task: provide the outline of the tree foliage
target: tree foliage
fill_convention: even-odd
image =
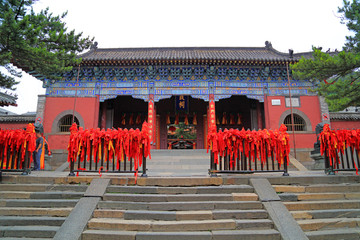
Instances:
[[[344,0],[344,6],[338,9],[338,12],[342,14],[341,22],[344,23],[352,34],[353,35],[346,36],[346,43],[341,52],[322,52],[320,48],[313,47],[313,53],[312,58],[307,58],[302,57],[298,63],[292,65],[293,75],[298,78],[310,80],[316,84],[319,95],[324,96],[329,106],[329,111],[339,111],[349,106],[360,105],[360,93],[359,89],[360,85],[360,21],[360,0],[353,0],[352,2]]]
[[[74,30],[68,31],[66,25],[63,21],[67,13],[64,13],[60,16],[55,16],[46,9],[38,13],[33,12],[32,6],[36,0],[4,0],[0,2],[0,66],[4,66],[11,75],[0,73],[0,87],[13,89],[17,82],[15,80],[13,76],[21,77],[21,73],[13,66],[15,66],[40,78],[53,79],[58,79],[58,74],[67,71],[71,70],[71,66],[79,63],[81,61],[76,56],[76,54],[83,51],[91,46],[93,40],[88,37],[83,38],[81,33],[76,34]]]

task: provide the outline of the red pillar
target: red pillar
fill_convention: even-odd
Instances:
[[[94,110],[94,115],[93,128],[95,129],[99,127],[100,125],[99,120],[100,104],[101,104],[99,99],[99,95],[98,97],[97,95],[94,107],[95,111]],[[91,128],[91,126],[88,127]]]
[[[107,128],[106,127],[106,119],[107,105],[104,101],[102,104],[101,102],[102,107],[101,118],[101,124],[100,128],[103,129]]]
[[[258,125],[258,129],[264,129],[262,118],[262,114],[260,102],[258,102],[256,103],[257,107],[257,116],[258,120],[257,118]]]
[[[212,129],[210,128],[215,127],[216,129],[216,122],[215,105],[214,96],[215,95],[211,94],[209,96],[209,129]]]
[[[264,125],[266,125],[263,127],[269,129],[270,125],[269,120],[269,112],[268,99],[266,94],[264,94],[264,117],[265,121]]]
[[[150,94],[149,96],[148,109],[148,117],[149,129],[150,137],[151,149],[155,148],[156,134],[156,115],[154,103],[154,98],[153,94]]]

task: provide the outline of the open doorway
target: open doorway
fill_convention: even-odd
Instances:
[[[171,98],[160,100],[156,105],[157,114],[159,118],[159,123],[160,147],[162,149],[204,149],[204,125],[203,120],[207,109],[208,103],[200,99],[196,99],[189,96],[172,96]]]

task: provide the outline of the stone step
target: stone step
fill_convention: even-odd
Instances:
[[[0,194],[0,199],[29,199],[32,192],[28,192],[22,191],[21,192],[17,191],[1,191]]]
[[[5,237],[15,237],[20,238],[25,236],[28,238],[53,238],[59,228],[58,226],[0,226],[0,236]]]
[[[83,192],[71,192],[64,191],[60,192],[44,192],[32,193],[30,196],[31,199],[78,199],[82,197],[83,196]]]
[[[349,228],[342,228],[338,229],[331,229],[319,231],[316,231],[306,232],[306,236],[311,240],[337,240],[341,239],[352,240],[359,240],[360,238],[360,230],[359,228],[355,229]]]
[[[22,184],[18,183],[20,184],[0,184],[0,191],[15,191],[32,192],[43,192],[47,190],[51,185],[49,184]]]
[[[35,199],[37,200],[31,199],[6,199],[4,200],[0,200],[0,207],[32,207],[47,208],[51,208],[74,207],[78,201],[76,198],[76,200],[70,199],[71,200],[65,199],[53,199],[47,200],[49,199]]]
[[[69,215],[73,208],[35,208],[27,207],[29,208],[19,207],[0,207],[0,216],[52,216],[57,217],[55,216],[61,217],[65,217]]]
[[[5,184],[0,184],[0,191],[8,191],[29,192],[39,192],[54,191],[58,191],[79,192],[85,192],[88,186],[85,184],[80,185],[68,184],[65,185],[61,184],[23,184],[19,183],[15,184],[9,184],[3,183]]]
[[[56,184],[49,186],[48,191],[58,191],[75,192],[85,192],[89,186],[83,183],[79,185],[77,184]]]
[[[78,199],[82,197],[84,193],[80,192],[27,192],[21,191],[23,192],[13,191],[1,191],[0,194],[0,198],[5,199]]]
[[[278,195],[280,197],[282,201],[304,201],[325,200],[330,200],[345,199],[349,200],[354,199],[360,199],[360,193],[282,193]]]
[[[82,240],[99,240],[97,239],[108,240],[120,239],[127,240],[170,240],[191,240],[195,239],[200,240],[240,240],[238,239],[246,240],[280,240],[280,234],[276,230],[270,229],[264,230],[248,230],[218,231],[202,231],[191,232],[193,231],[185,232],[146,232],[124,231],[102,230],[87,230],[83,232],[82,236]]]
[[[329,229],[338,228],[355,228],[360,226],[360,218],[336,218],[332,219],[313,219],[299,220],[297,221],[301,228],[305,231],[316,231]]]
[[[184,194],[176,195],[170,194],[172,195],[162,194],[116,194],[108,193],[103,196],[103,201],[118,201],[141,202],[186,202],[190,201],[194,202],[201,201],[206,201],[210,200],[215,201],[258,201],[258,196],[254,193],[244,193],[222,194]]]
[[[335,218],[355,218],[360,217],[360,209],[331,209],[327,210],[321,210],[301,211],[293,211],[291,212],[292,216],[296,219],[314,219]]]
[[[232,185],[210,186],[186,187],[167,187],[145,186],[147,187],[141,186],[120,186],[112,185],[107,188],[107,193],[122,193],[145,194],[210,194],[217,193],[215,194],[224,193],[222,194],[231,193],[254,193],[253,187],[246,185]]]
[[[4,237],[6,238],[2,238],[0,239],[7,240],[50,240],[54,238],[35,238],[19,237]]]
[[[268,217],[267,211],[263,210],[233,210],[193,211],[155,211],[133,210],[98,210],[100,209],[94,211],[94,218],[122,218],[126,220],[138,220],[142,219],[147,220],[179,221],[184,220],[201,220],[234,219],[264,219]]]
[[[207,177],[165,177],[167,178],[162,177],[158,177],[140,178],[137,179],[137,185],[140,186],[161,186],[166,187],[181,186],[185,187],[204,186],[219,186],[223,184],[223,179],[220,177],[210,177],[206,176]]]
[[[289,211],[304,210],[315,210],[336,209],[356,209],[360,208],[360,200],[330,200],[326,201],[311,201],[291,202],[284,202],[285,205]]]
[[[128,220],[112,218],[92,218],[88,223],[88,229],[107,229],[112,230],[135,231],[160,231],[164,232],[179,231],[198,231],[221,230],[225,230],[258,229],[269,229],[273,227],[272,221],[265,219],[257,219],[235,220],[231,219],[211,220],[194,220],[172,221],[162,221],[140,220]]]
[[[61,226],[65,220],[67,218],[63,217],[59,217],[39,216],[0,216],[0,226],[31,226],[35,225],[38,226],[42,225],[51,226]]]
[[[285,192],[290,193],[288,192],[297,193],[343,193],[360,192],[360,184],[318,184],[314,185],[305,186],[297,185],[272,185],[275,190],[275,191],[281,193]]]
[[[233,209],[243,210],[254,209],[262,209],[263,207],[261,202],[257,201],[219,201],[197,202],[155,202],[151,203],[147,202],[131,202],[109,201],[101,201],[98,205],[98,209],[108,209],[131,210],[148,210],[171,211],[176,211],[199,210],[203,210],[226,209],[228,210]]]

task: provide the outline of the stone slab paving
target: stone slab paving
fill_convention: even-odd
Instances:
[[[103,197],[106,191],[106,189],[110,182],[110,179],[93,179],[91,182],[90,186],[89,186],[84,194],[84,197]]]
[[[61,240],[68,239],[72,239],[76,240],[81,238],[81,235],[85,228],[102,196],[105,192],[108,185],[110,181],[109,179],[95,179],[94,183],[90,185],[86,192],[87,196],[83,198],[81,198],[65,221],[55,235],[53,239]]]
[[[283,240],[297,240],[308,239],[308,238],[303,231],[299,225],[285,206],[280,200],[279,196],[276,193],[267,179],[250,179],[250,183],[254,187],[254,191],[258,194],[259,198],[263,203],[264,207],[268,213],[274,224],[276,229],[279,231]]]

